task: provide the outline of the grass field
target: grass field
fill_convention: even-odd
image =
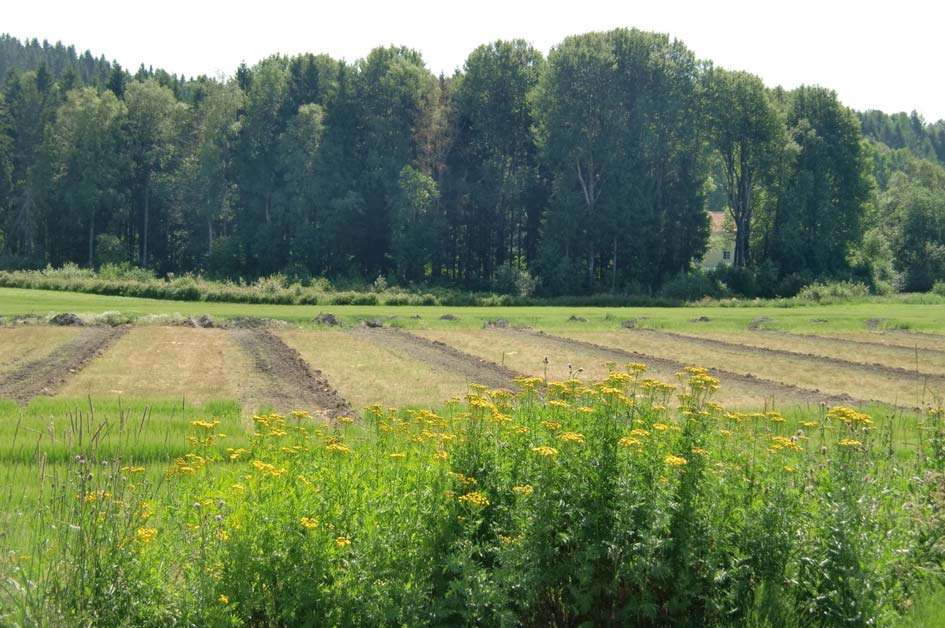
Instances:
[[[565,308],[312,307],[170,302],[0,288],[0,392],[33,391],[0,405],[0,624],[69,623],[162,625],[183,619],[199,625],[292,625],[314,615],[338,625],[386,623],[609,623],[771,626],[894,625],[914,608],[935,618],[940,572],[945,529],[936,513],[945,492],[945,430],[939,410],[945,389],[945,319],[937,306],[903,304],[799,307]],[[13,316],[75,312],[94,326],[63,328]],[[205,313],[215,319],[213,329],[171,325]],[[329,328],[311,322],[321,310],[336,314],[346,326]],[[135,323],[112,328],[93,325],[104,320]]]
[[[868,304],[789,307],[709,307],[697,306],[674,308],[525,307],[500,307],[322,306],[291,306],[165,301],[34,290],[0,288],[0,315],[8,316],[65,312],[92,314],[113,311],[135,315],[147,315],[179,313],[186,316],[207,314],[216,317],[250,316],[308,323],[321,311],[330,311],[348,322],[363,318],[397,317],[397,324],[409,328],[476,328],[491,320],[503,319],[512,324],[548,329],[586,328],[603,329],[617,328],[624,320],[641,319],[641,325],[671,329],[698,329],[743,330],[754,320],[768,317],[767,326],[794,331],[865,331],[869,320],[886,327],[941,332],[945,331],[945,319],[941,305],[905,304]],[[457,321],[443,321],[439,318],[447,313],[456,316]],[[586,323],[568,322],[571,316],[588,319]],[[708,317],[706,322],[692,322],[701,317]]]

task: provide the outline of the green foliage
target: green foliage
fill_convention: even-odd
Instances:
[[[903,614],[915,621],[938,616],[940,586],[926,586],[928,571],[941,575],[938,549],[943,534],[934,505],[942,494],[935,449],[914,441],[923,431],[902,417],[874,418],[847,407],[797,415],[728,412],[710,401],[719,383],[703,369],[689,367],[676,387],[647,378],[644,365],[631,364],[597,384],[520,379],[516,393],[473,385],[465,401],[450,400],[441,412],[369,408],[362,422],[342,417],[332,424],[314,421],[304,412],[255,415],[250,436],[240,436],[240,421],[225,404],[203,408],[221,419],[176,419],[186,432],[173,434],[180,452],[136,459],[141,439],[158,440],[128,419],[104,430],[83,414],[53,440],[44,436],[26,455],[41,457],[29,478],[14,476],[26,489],[39,488],[30,500],[2,510],[0,530],[9,532],[0,565],[0,621],[21,625],[60,617],[87,623],[231,625],[444,625],[822,626],[891,624]],[[122,443],[122,449],[106,449],[105,438]],[[924,422],[941,422],[937,409]],[[675,392],[680,407],[668,409]]]

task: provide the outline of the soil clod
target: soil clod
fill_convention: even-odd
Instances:
[[[63,326],[83,326],[84,324],[80,317],[73,313],[61,313],[52,317],[49,321],[50,325]]]
[[[448,313],[443,315],[439,318],[439,320],[446,321],[456,321],[460,319],[456,316]]]
[[[584,323],[588,322],[588,318],[580,317],[575,315],[571,315],[567,320],[569,321],[567,322],[573,322]]]
[[[313,320],[315,323],[332,327],[336,327],[343,326],[342,321],[333,314],[323,312],[315,316]]]

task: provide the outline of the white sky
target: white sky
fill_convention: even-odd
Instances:
[[[504,0],[333,0],[328,2],[216,0],[112,1],[10,0],[0,14],[0,31],[22,38],[57,40],[114,60],[133,70],[141,63],[188,75],[232,73],[242,59],[250,64],[272,53],[324,52],[351,61],[364,56],[372,47],[394,43],[419,49],[433,72],[453,73],[477,45],[501,38],[524,38],[544,52],[568,35],[625,26],[665,32],[684,41],[697,55],[726,67],[758,73],[769,85],[821,84],[836,90],[844,103],[856,109],[881,109],[888,112],[917,110],[929,121],[945,119],[945,4],[935,0],[874,1],[802,0],[771,2],[763,0],[614,0],[528,1]]]

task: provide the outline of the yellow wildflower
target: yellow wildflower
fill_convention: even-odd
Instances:
[[[558,452],[555,448],[547,446],[532,447],[532,451],[542,456],[547,457],[552,457],[558,454]]]
[[[336,547],[343,548],[351,545],[352,541],[348,537],[342,536],[338,536],[335,540]]]
[[[157,534],[157,529],[153,528],[139,527],[136,531],[136,536],[139,541],[143,543],[148,543],[154,540]]]
[[[490,504],[489,500],[481,493],[478,491],[474,491],[458,497],[458,501],[482,507],[486,507]]]
[[[218,600],[221,604],[225,605],[229,604],[229,597],[223,594],[218,595]]]
[[[625,447],[639,446],[643,444],[641,440],[633,437],[624,437],[618,440],[618,445]]]
[[[558,440],[565,442],[571,442],[575,443],[584,444],[585,442],[585,438],[582,434],[573,432],[567,432],[558,436]]]
[[[301,526],[307,529],[314,529],[319,525],[319,521],[315,518],[309,517],[301,517],[300,522]]]
[[[531,485],[527,485],[513,486],[512,491],[519,494],[528,495],[532,494],[534,489]]]
[[[668,465],[672,467],[681,467],[687,465],[688,461],[684,458],[679,456],[671,455],[665,456],[664,462]]]

